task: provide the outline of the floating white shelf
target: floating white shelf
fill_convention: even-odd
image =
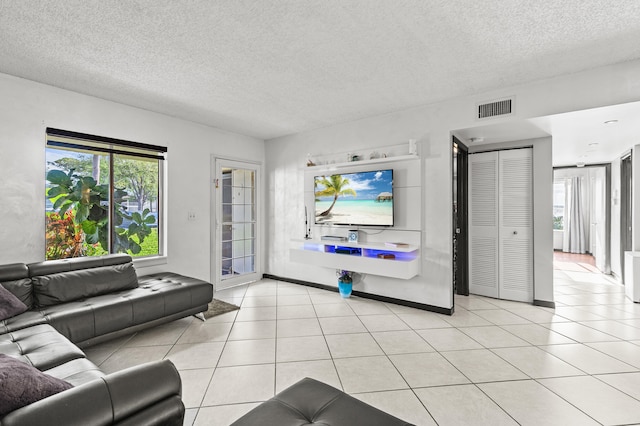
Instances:
[[[346,241],[312,240],[293,240],[301,246],[290,250],[290,259],[296,262],[337,269],[343,269],[357,272],[403,279],[409,279],[419,274],[420,270],[420,264],[419,247],[415,245],[410,245],[399,247],[390,247],[382,243],[352,243]],[[360,249],[355,253],[338,253],[334,251],[337,247]],[[378,253],[387,253],[395,255],[394,259],[377,258]]]
[[[414,160],[419,159],[419,155],[410,154],[406,155],[402,155],[389,157],[379,158],[367,160],[361,160],[357,161],[345,162],[322,164],[313,166],[305,166],[304,168],[311,171],[314,170],[330,170],[342,168],[347,167],[352,167],[362,165],[366,165],[380,163],[384,163],[400,161]]]

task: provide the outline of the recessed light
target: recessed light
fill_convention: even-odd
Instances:
[[[618,120],[616,119],[612,119],[614,120],[608,120],[603,123],[609,125],[611,124],[615,124],[618,123]]]

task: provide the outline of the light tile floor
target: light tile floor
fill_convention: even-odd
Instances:
[[[217,293],[215,297],[243,306],[238,310],[203,322],[190,317],[86,349],[88,357],[108,373],[151,360],[169,358],[178,366],[183,382],[183,399],[187,409],[185,425],[228,425],[247,411],[307,375],[345,391],[366,402],[417,425],[592,425],[640,424],[640,306],[624,298],[623,287],[604,276],[573,267],[555,270],[556,310],[477,296],[455,297],[455,315],[447,316],[360,298],[340,299],[339,294],[289,283],[266,280]]]

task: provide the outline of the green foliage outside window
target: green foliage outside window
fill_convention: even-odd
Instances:
[[[46,259],[55,259],[71,257],[100,255],[110,253],[128,253],[135,256],[153,255],[159,253],[156,218],[149,208],[142,207],[157,201],[158,195],[158,161],[148,161],[115,156],[113,171],[115,187],[111,190],[109,183],[109,166],[105,156],[75,154],[48,163],[56,169],[48,170],[46,197],[52,204],[46,220]],[[129,199],[138,204],[137,211],[129,212],[126,203]],[[113,197],[113,217],[110,218],[110,197]]]
[[[556,230],[563,230],[563,216],[554,216],[553,219],[553,229]]]

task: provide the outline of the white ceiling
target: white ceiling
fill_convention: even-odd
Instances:
[[[266,139],[522,83],[640,58],[640,0],[511,0],[507,2],[491,0],[134,0],[124,2],[112,0],[22,0],[0,2],[0,72]],[[567,132],[564,126],[551,119],[546,126],[556,132]]]
[[[579,163],[592,164],[608,163],[624,154],[633,145],[640,144],[640,101],[623,104],[566,113],[531,119],[457,130],[455,134],[470,145],[478,145],[542,137],[553,135],[553,166],[574,166]]]
[[[549,134],[553,135],[553,166],[559,166],[576,165],[577,163],[596,164],[610,162],[624,153],[632,146],[640,143],[640,102],[633,102],[624,104],[549,116],[530,120],[534,124]]]

